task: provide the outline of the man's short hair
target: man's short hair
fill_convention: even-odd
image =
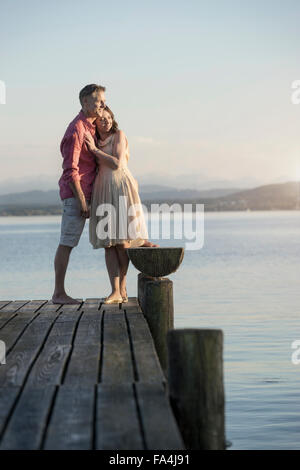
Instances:
[[[91,84],[87,85],[81,90],[79,94],[79,99],[82,106],[83,102],[83,98],[88,96],[92,94],[93,92],[97,91],[101,92],[99,91],[105,92],[106,90],[107,89],[103,86],[102,86],[95,84]]]

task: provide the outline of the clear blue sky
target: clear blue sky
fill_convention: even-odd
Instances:
[[[1,0],[0,57],[0,80],[5,81],[7,89],[7,105],[0,105],[0,136],[1,180],[32,175],[61,175],[59,144],[67,125],[80,110],[78,92],[85,84],[95,82],[107,86],[107,102],[115,113],[121,127],[127,134],[131,150],[130,168],[135,176],[142,179],[151,173],[154,184],[156,176],[199,175],[199,179],[229,179],[257,178],[265,182],[286,175],[292,179],[300,165],[299,148],[300,105],[290,105],[291,82],[300,78],[299,44],[300,4],[299,0],[266,0],[158,1],[145,2],[127,1],[102,2],[93,0],[27,1]]]

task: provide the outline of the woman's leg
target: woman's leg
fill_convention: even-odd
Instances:
[[[128,270],[129,262],[129,258],[126,249],[130,246],[129,242],[124,244],[120,244],[116,245],[120,269],[119,267],[119,272],[120,278],[119,276],[120,292],[121,296],[124,297],[126,296],[126,275]]]
[[[112,293],[106,298],[110,299],[116,299],[121,297],[119,284],[120,280],[119,267],[119,259],[117,254],[117,250],[115,246],[111,246],[113,247],[105,248],[105,256],[106,264],[111,284],[112,289]]]

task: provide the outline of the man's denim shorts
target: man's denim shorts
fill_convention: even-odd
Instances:
[[[71,197],[62,200],[63,207],[63,211],[61,225],[61,235],[59,244],[68,246],[73,247],[77,246],[84,228],[86,220],[85,218],[81,216],[80,210],[80,206],[79,202],[75,197]],[[86,202],[89,204],[89,201]]]

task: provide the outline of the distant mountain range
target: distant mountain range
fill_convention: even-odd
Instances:
[[[159,188],[164,187],[163,191],[176,188],[176,190],[186,190],[186,189],[199,191],[208,190],[213,190],[216,188],[222,188],[228,190],[235,188],[240,188],[240,190],[244,190],[261,186],[268,184],[272,184],[283,183],[292,179],[287,176],[281,176],[275,179],[263,178],[254,178],[250,176],[230,179],[215,179],[196,171],[191,174],[187,173],[183,173],[179,175],[170,173],[166,174],[160,172],[146,173],[139,175],[134,175],[143,191],[148,192],[149,187],[151,192],[156,191],[156,186]],[[15,177],[4,180],[0,180],[0,195],[4,195],[14,193],[22,193],[30,191],[43,189],[45,191],[54,190],[58,190],[58,181],[61,175],[59,174],[41,174],[37,175],[25,175],[22,177]]]
[[[145,200],[149,198],[154,201],[168,199],[180,199],[185,200],[189,199],[206,198],[213,198],[220,197],[234,193],[239,191],[242,189],[230,187],[232,188],[210,189],[199,190],[191,189],[180,189],[172,187],[163,186],[157,185],[143,185],[139,184],[139,193],[141,200]]]
[[[196,199],[200,197],[207,198],[224,196],[239,190],[234,188],[228,189],[220,189],[199,191],[195,190],[179,190],[174,188],[156,185],[139,185],[139,193],[141,200],[151,199],[156,201],[173,198],[185,200],[188,199]],[[45,206],[60,205],[61,202],[58,190],[50,190],[46,191],[38,190],[28,191],[20,193],[5,194],[0,196],[0,206],[20,205],[21,206],[27,205],[38,206]]]
[[[206,211],[249,210],[287,210],[300,209],[300,182],[292,182],[260,186],[252,189],[242,190],[235,188],[226,188],[203,190],[178,189],[171,187],[156,185],[139,185],[139,193],[141,200],[146,206],[150,206],[152,202],[161,203],[165,202],[170,204],[174,203],[178,203],[182,205],[185,203],[203,203]],[[47,191],[37,190],[20,193],[5,194],[0,196],[0,215],[44,214],[61,214],[61,202],[58,190],[49,190]]]
[[[13,205],[22,206],[26,205],[39,206],[60,205],[60,199],[59,194],[57,190],[50,190],[46,191],[38,190],[28,191],[19,193],[15,193],[3,195],[0,196],[0,206],[9,206]]]
[[[240,191],[217,197],[194,197],[183,201],[179,199],[171,198],[164,201],[170,204],[173,203],[198,203],[204,204],[206,211],[250,210],[292,210],[296,209],[300,210],[300,182],[291,181],[286,183],[266,185],[251,189]]]
[[[288,183],[266,185],[252,189],[242,191],[224,196],[218,199],[218,207],[234,207],[241,210],[245,209],[256,210],[283,210],[300,209],[300,182],[293,181]]]

